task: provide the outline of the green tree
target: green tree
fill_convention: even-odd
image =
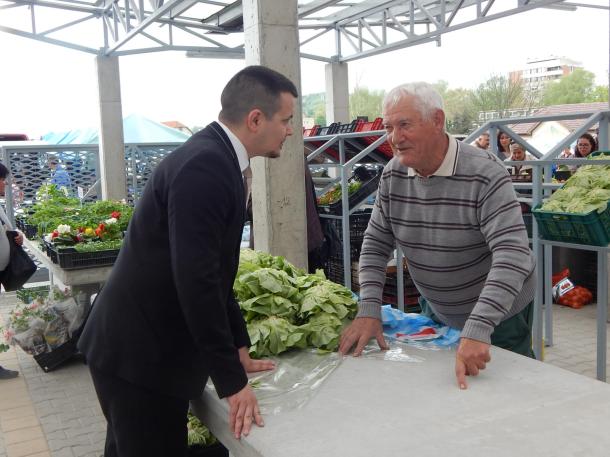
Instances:
[[[302,96],[302,109],[303,117],[308,117],[314,119],[314,123],[318,125],[326,125],[325,110],[325,93],[316,93]]]
[[[536,105],[535,94],[525,91],[521,82],[511,80],[504,76],[493,75],[488,80],[481,84],[476,89],[472,91],[469,97],[472,106],[476,112],[487,111],[498,111],[501,117],[504,117],[504,113],[511,108],[529,108]]]
[[[439,93],[443,99],[444,103],[444,108],[446,119],[446,127],[448,132],[455,134],[466,134],[472,131],[474,125],[477,119],[478,114],[471,101],[472,90],[460,88],[450,90],[448,82],[440,80],[433,84],[435,88]]]
[[[567,104],[582,103],[608,100],[608,90],[607,86],[595,86],[594,81],[595,77],[593,73],[580,68],[574,70],[571,74],[564,76],[557,81],[549,81],[543,90],[542,102],[545,106],[561,104]]]
[[[360,116],[368,116],[369,120],[371,121],[381,116],[382,108],[382,102],[386,92],[382,90],[370,90],[365,87],[356,87],[349,98],[349,108],[350,118],[354,119]]]

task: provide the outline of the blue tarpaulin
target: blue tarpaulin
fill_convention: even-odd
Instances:
[[[181,143],[187,140],[191,136],[178,130],[159,123],[137,114],[133,114],[123,118],[124,141],[126,144],[133,143],[137,144],[144,143]],[[80,128],[62,132],[49,132],[41,138],[49,144],[99,144],[98,128],[89,127],[91,128]]]

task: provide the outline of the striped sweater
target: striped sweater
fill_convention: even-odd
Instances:
[[[519,312],[533,300],[535,285],[535,263],[529,247],[526,230],[512,184],[504,166],[488,152],[460,142],[453,175],[424,178],[412,173],[396,159],[392,159],[384,169],[371,219],[366,231],[360,257],[359,278],[361,294],[358,317],[380,317],[380,308],[387,261],[397,242],[404,252],[411,276],[417,288],[441,321],[448,325],[462,330],[462,336],[488,343],[496,325]]]

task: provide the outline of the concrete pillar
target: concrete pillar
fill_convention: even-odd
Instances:
[[[102,198],[106,200],[119,200],[127,198],[125,168],[125,152],[123,129],[119,66],[118,57],[96,56],[100,117],[99,142],[99,156]]]
[[[349,113],[349,96],[348,73],[348,63],[332,62],[325,65],[326,106],[326,114],[327,126],[333,122],[348,123],[351,121]]]
[[[252,161],[253,177],[252,197],[253,201],[254,235],[254,244],[256,249],[283,256],[299,267],[305,267],[307,263],[307,243],[304,168],[304,150],[302,134],[302,111],[300,98],[295,105],[293,122],[294,135],[285,142],[281,157],[276,159],[256,158]],[[297,0],[243,0],[246,65],[264,65],[283,74],[293,81],[300,92],[300,68],[297,11]]]

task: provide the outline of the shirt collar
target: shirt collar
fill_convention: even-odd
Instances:
[[[217,121],[227,135],[236,153],[241,171],[244,172],[250,165],[249,158],[245,147],[236,135],[224,124],[220,121]]]
[[[451,135],[447,134],[449,140],[448,144],[448,148],[444,157],[443,161],[440,166],[431,176],[452,176],[456,173],[458,154],[458,149],[457,140]],[[408,176],[422,176],[413,168],[408,168]]]

